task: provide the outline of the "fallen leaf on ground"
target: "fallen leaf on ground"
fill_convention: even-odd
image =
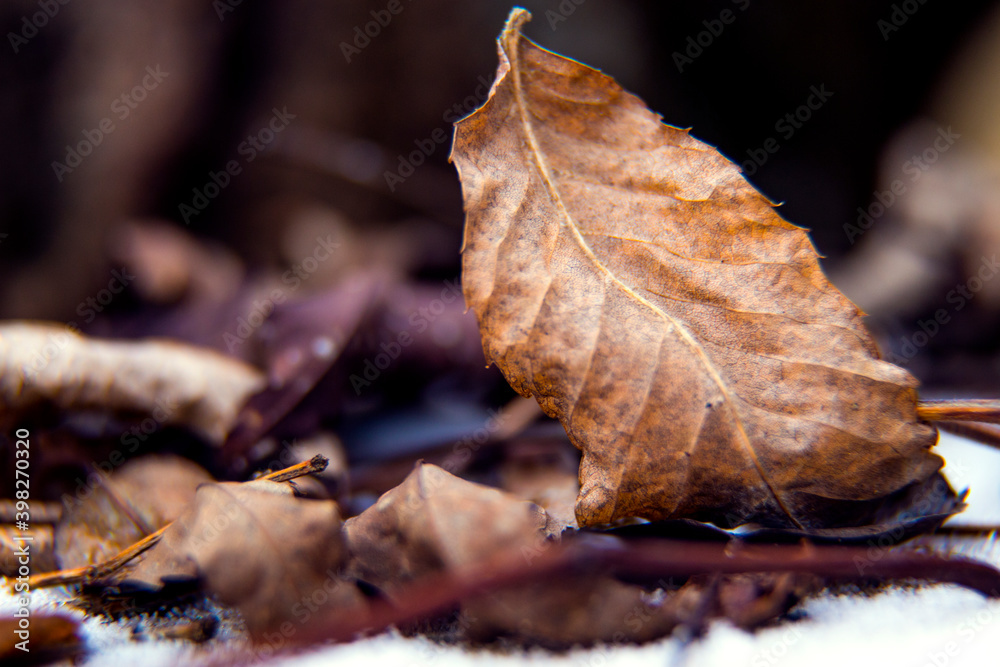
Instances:
[[[459,623],[472,640],[485,641],[504,636],[553,648],[561,648],[605,642],[617,643],[650,641],[670,633],[676,626],[695,613],[700,598],[693,588],[669,591],[648,591],[641,586],[623,583],[608,576],[565,576],[540,584],[519,587],[479,598],[465,605]]]
[[[57,324],[11,322],[0,325],[0,412],[9,420],[45,402],[67,411],[100,410],[152,416],[159,424],[185,425],[215,445],[223,441],[246,399],[265,385],[264,377],[257,369],[216,352],[166,340],[130,341],[102,340],[85,337]]]
[[[102,562],[149,534],[161,528],[177,518],[194,498],[198,485],[214,481],[205,470],[189,460],[174,456],[150,455],[127,462],[111,476],[95,470],[78,489],[75,497],[63,496],[68,510],[55,529],[56,553],[60,568],[69,569]],[[48,569],[36,567],[36,571],[42,572]]]
[[[263,479],[244,483],[218,483],[201,485],[188,509],[167,528],[159,542],[140,556],[136,564],[123,570],[115,579],[121,583],[140,584],[158,589],[168,582],[184,579],[200,579],[206,592],[240,612],[251,634],[258,639],[266,632],[315,612],[317,608],[349,608],[362,605],[362,597],[353,583],[340,575],[347,556],[338,508],[332,501],[297,498],[290,485]]]
[[[473,639],[486,640],[501,636],[509,636],[554,648],[561,648],[605,642],[618,643],[650,641],[665,636],[682,624],[699,635],[713,619],[725,619],[738,627],[749,630],[774,619],[792,607],[799,599],[821,587],[822,579],[811,574],[756,574],[693,577],[678,587],[661,580],[662,586],[649,590],[642,586],[624,583],[609,576],[568,576],[536,585],[500,592],[466,606],[466,632]]]
[[[463,285],[466,301],[478,318],[487,360],[496,363],[519,394],[535,396],[546,413],[561,420],[574,444],[583,451],[576,516],[583,527],[633,516],[654,520],[687,517],[729,525],[753,521],[777,527],[820,528],[864,523],[891,494],[925,482],[943,466],[932,452],[936,430],[917,420],[917,381],[906,371],[882,360],[854,305],[825,279],[806,231],[783,220],[769,201],[744,180],[737,166],[687,132],[668,125],[605,74],[541,48],[520,35],[529,13],[515,8],[499,40],[500,68],[485,106],[457,124],[452,157],[461,178],[467,220],[463,253]]]
[[[345,522],[345,530],[352,559],[350,573],[390,594],[411,582],[433,573],[482,563],[498,556],[543,548],[552,535],[548,516],[540,507],[499,490],[463,480],[434,465],[420,463],[400,485],[385,493],[372,507]]]
[[[383,495],[375,505],[345,523],[352,559],[351,574],[382,589],[392,598],[415,582],[445,572],[455,576],[497,563],[520,559],[527,565],[551,546],[560,527],[538,506],[502,491],[467,481],[431,464],[421,464],[397,487]],[[602,641],[638,641],[664,635],[678,623],[678,610],[650,597],[644,588],[601,575],[569,576],[538,584],[515,587],[463,602],[458,627],[467,637],[483,641],[504,635],[555,646]],[[637,628],[633,627],[636,614],[646,619]]]

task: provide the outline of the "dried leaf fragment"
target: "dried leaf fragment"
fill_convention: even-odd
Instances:
[[[738,169],[713,148],[668,125],[605,74],[541,48],[520,35],[529,13],[515,8],[499,40],[500,69],[490,97],[482,108],[457,124],[452,158],[461,176],[466,217],[462,280],[466,301],[478,318],[485,353],[520,394],[535,396],[546,413],[559,419],[583,454],[576,514],[582,527],[635,515],[652,520],[688,517],[728,525],[754,521],[777,527],[813,528],[864,523],[886,497],[930,478],[943,464],[931,451],[936,431],[916,419],[916,379],[881,359],[856,307],[826,280],[805,231],[781,219],[769,201],[744,181]]]
[[[376,585],[392,597],[425,578],[444,573],[458,578],[498,563],[522,562],[527,566],[554,543],[553,529],[563,528],[538,506],[502,491],[467,481],[431,464],[421,464],[397,487],[384,494],[375,505],[345,523],[352,557],[351,572],[363,580]],[[567,575],[533,585],[517,586],[463,602],[460,626],[468,637],[483,640],[505,635],[558,647],[600,641],[646,640],[665,634],[678,623],[675,607],[651,601],[643,588],[622,583],[604,575],[580,576]],[[643,614],[645,621],[634,631],[631,614]]]
[[[76,497],[63,496],[69,509],[55,528],[56,555],[60,568],[69,569],[102,562],[149,534],[161,528],[178,517],[195,497],[195,491],[200,484],[214,481],[207,471],[189,460],[174,456],[143,456],[126,463],[114,474],[106,476],[95,471],[88,479],[88,485],[78,487]],[[40,572],[47,568],[35,568]]]
[[[254,637],[303,614],[304,610],[320,606],[348,608],[362,603],[357,588],[339,574],[347,556],[338,508],[332,501],[296,498],[290,485],[263,479],[244,483],[217,483],[200,486],[189,509],[167,528],[159,542],[140,557],[136,565],[123,573],[124,580],[160,588],[163,582],[181,578],[196,578],[221,602],[239,610]]]
[[[390,595],[407,584],[433,573],[481,564],[495,558],[526,550],[529,554],[545,545],[551,534],[548,516],[540,507],[501,491],[463,480],[432,464],[420,464],[400,485],[385,493],[375,505],[345,522],[345,531],[352,558],[351,571],[357,577],[381,588]]]
[[[167,340],[129,341],[98,340],[80,335],[63,326],[46,323],[9,322],[0,326],[0,413],[7,413],[8,418],[46,401],[66,410],[105,410],[152,415],[161,423],[187,426],[216,445],[224,439],[246,399],[265,385],[265,378],[257,369],[216,352]]]

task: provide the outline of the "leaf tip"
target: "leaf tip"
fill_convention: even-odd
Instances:
[[[499,38],[502,44],[506,45],[520,36],[522,26],[531,20],[532,16],[528,10],[519,6],[514,6],[509,15],[504,28]]]

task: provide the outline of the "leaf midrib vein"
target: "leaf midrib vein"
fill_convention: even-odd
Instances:
[[[530,112],[525,103],[521,77],[518,46],[522,38],[519,27],[506,36],[504,46],[511,64],[510,70],[514,78],[514,91],[518,114],[531,154],[551,199],[556,206],[566,226],[571,232],[587,258],[612,282],[627,295],[656,314],[675,329],[684,343],[690,348],[724,396],[732,411],[739,436],[761,479],[780,508],[799,528],[803,527],[785,505],[767,477],[748,436],[727,386],[703,349],[681,323],[635,292],[610,271],[597,257],[584,239],[555,187],[549,166],[544,158],[528,116]]]

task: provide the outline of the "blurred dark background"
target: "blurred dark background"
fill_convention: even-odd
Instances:
[[[511,6],[508,2],[425,0],[359,2],[195,0],[18,1],[0,6],[3,35],[0,116],[4,141],[0,172],[0,312],[5,318],[42,318],[74,323],[95,335],[170,335],[234,352],[224,338],[264,287],[308,259],[321,236],[332,234],[341,248],[334,261],[300,273],[291,301],[323,293],[355,274],[376,269],[408,285],[402,319],[420,307],[420,285],[433,300],[444,280],[458,277],[462,216],[458,179],[447,161],[451,124],[482,101],[496,69],[495,39]],[[808,228],[835,282],[865,309],[887,357],[913,370],[933,392],[996,395],[1000,322],[1000,280],[990,283],[988,259],[1000,245],[995,164],[1000,153],[1000,45],[995,1],[939,2],[654,1],[555,0],[523,3],[535,16],[526,33],[542,45],[602,69],[645,100],[671,124],[683,126],[745,167],[752,183],[777,203],[786,219]],[[124,266],[136,279],[103,303],[98,295]],[[906,160],[929,150],[934,162],[916,171]],[[950,125],[960,139],[933,144]],[[393,335],[369,333],[372,350]],[[948,298],[962,284],[971,295]],[[469,359],[479,353],[473,332]]]

